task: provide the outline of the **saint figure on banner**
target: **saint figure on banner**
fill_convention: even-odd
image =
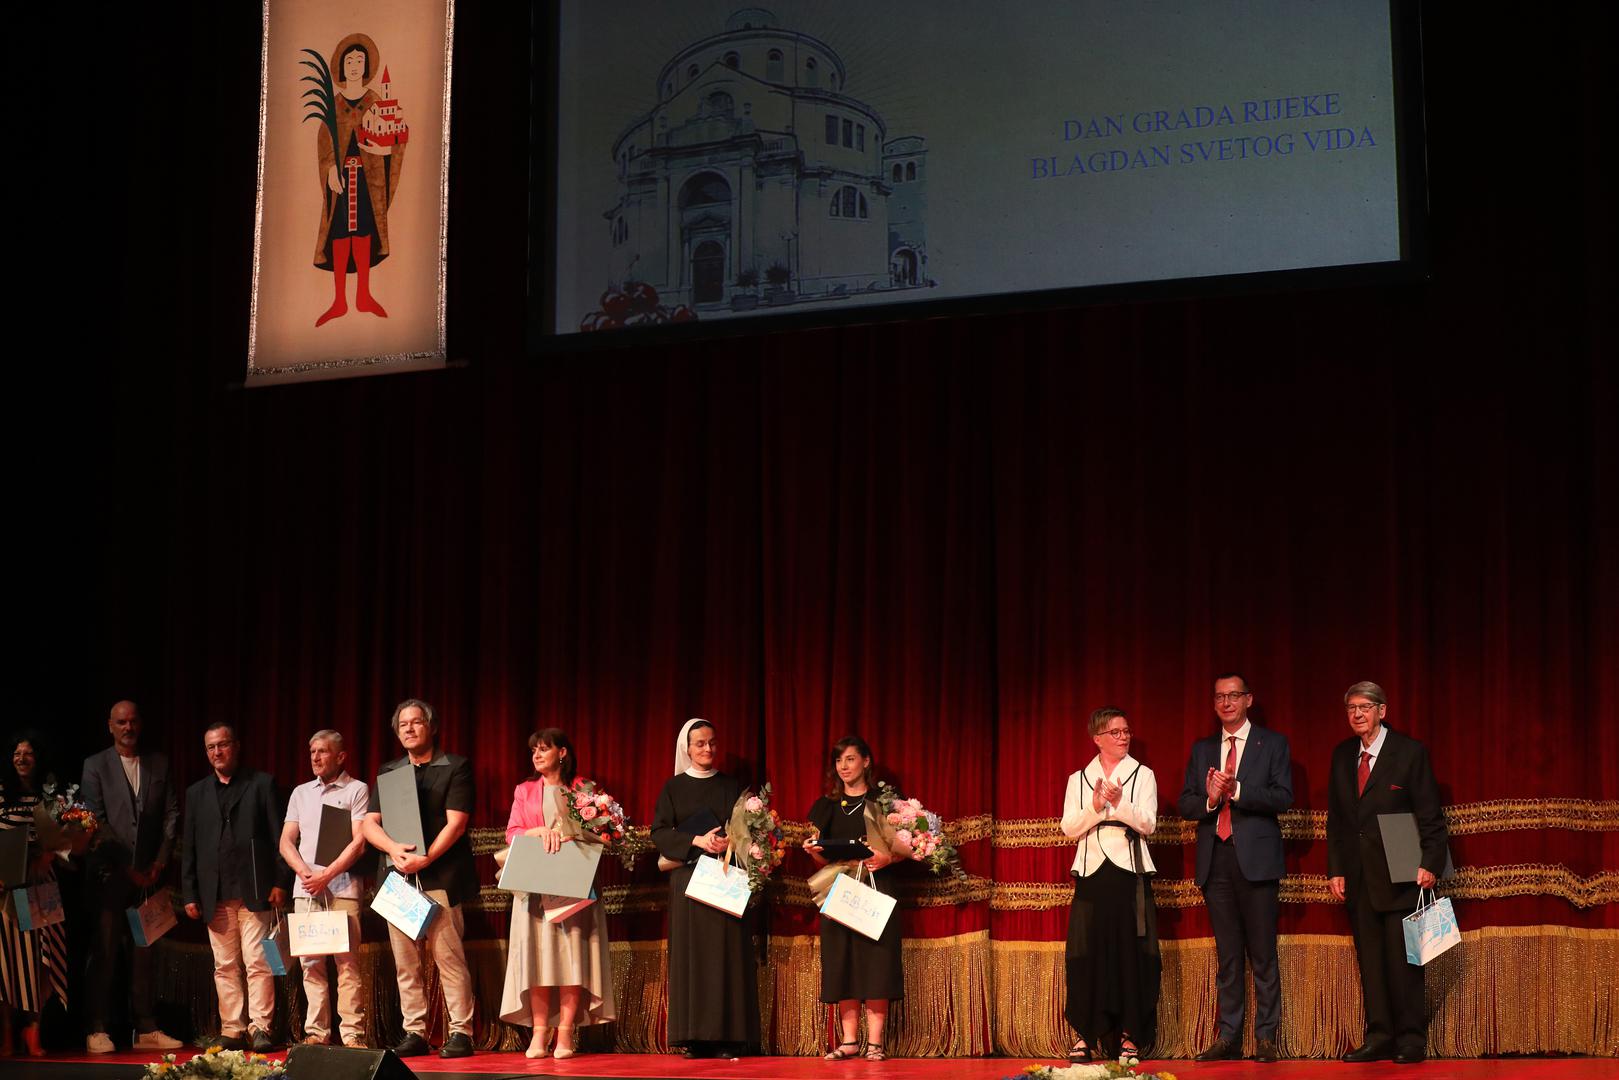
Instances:
[[[328,309],[316,319],[316,327],[347,313],[346,280],[348,272],[356,273],[355,308],[385,319],[387,312],[370,291],[370,269],[390,255],[388,214],[398,188],[409,132],[374,40],[361,32],[343,38],[332,53],[329,65],[313,48],[302,51],[313,59],[299,62],[313,72],[300,81],[315,84],[303,94],[307,111],[303,119],[319,121],[316,145],[320,199],[320,221],[313,265],[333,275],[334,297]]]

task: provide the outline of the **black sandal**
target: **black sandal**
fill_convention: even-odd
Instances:
[[[1131,1037],[1127,1035],[1122,1035],[1120,1045],[1120,1063],[1132,1067],[1140,1064],[1139,1050]]]
[[[867,1062],[882,1062],[886,1060],[886,1054],[881,1044],[868,1044],[864,1057]]]
[[[823,1057],[823,1061],[838,1061],[851,1060],[860,1056],[858,1050],[858,1041],[849,1041],[841,1043]],[[847,1053],[843,1048],[852,1046],[856,1048],[856,1053]]]
[[[1083,1036],[1075,1039],[1068,1052],[1067,1059],[1070,1063],[1078,1064],[1092,1062],[1093,1054]]]

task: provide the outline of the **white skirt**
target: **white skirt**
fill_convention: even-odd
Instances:
[[[533,1025],[530,994],[533,987],[581,986],[583,990],[576,1027],[616,1020],[613,992],[613,976],[605,911],[600,901],[558,923],[545,922],[535,897],[534,912],[530,914],[530,894],[514,893],[507,962],[500,1012],[501,1021],[522,1026]],[[561,993],[554,991],[547,995],[551,1009],[544,1026],[558,1026]]]

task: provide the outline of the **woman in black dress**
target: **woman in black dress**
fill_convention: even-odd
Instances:
[[[827,918],[820,919],[822,1002],[838,1006],[841,1043],[824,1056],[830,1062],[859,1057],[858,1024],[861,1003],[865,1003],[868,1021],[866,1060],[884,1061],[883,1035],[890,1001],[904,997],[900,921],[897,912],[889,919],[879,940],[874,941]],[[890,876],[874,873],[906,855],[878,817],[872,754],[866,742],[855,735],[840,739],[831,749],[828,794],[817,800],[808,816],[817,833],[804,842],[805,850],[822,866],[830,865],[822,850],[822,840],[862,841],[872,850],[862,861],[871,874],[870,883],[885,894],[894,892]]]
[[[761,1041],[756,962],[753,943],[755,909],[750,908],[739,918],[688,898],[685,894],[697,859],[703,855],[719,856],[726,848],[725,826],[743,789],[739,781],[716,770],[718,740],[713,726],[700,718],[688,721],[677,738],[674,774],[661,791],[651,827],[651,837],[660,854],[659,867],[670,873],[668,962],[668,1043],[683,1048],[686,1057],[734,1057],[756,1051]]]

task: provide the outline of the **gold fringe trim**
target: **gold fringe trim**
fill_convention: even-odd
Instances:
[[[1453,877],[1439,884],[1438,893],[1460,899],[1483,900],[1529,895],[1559,898],[1581,909],[1619,902],[1619,871],[1602,871],[1589,877],[1581,877],[1561,866],[1541,864],[1507,864],[1493,867],[1458,867]],[[1072,900],[1072,882],[994,882],[990,893],[991,910],[1042,910],[1064,906]],[[1325,875],[1287,875],[1281,880],[1279,898],[1282,903],[1335,904]],[[1167,879],[1155,877],[1152,883],[1155,905],[1160,908],[1185,908],[1203,905],[1203,896],[1194,879]]]
[[[1556,1053],[1619,1057],[1619,931],[1538,926],[1486,928],[1462,934],[1462,943],[1428,965],[1425,979],[1429,1025],[1428,1054],[1439,1057]],[[1348,936],[1283,934],[1278,943],[1283,1006],[1277,1044],[1284,1058],[1332,1058],[1361,1041],[1365,1023],[1353,943]],[[1065,1021],[1064,942],[992,942],[996,1050],[1011,1057],[1060,1058],[1072,1036]],[[1185,1058],[1200,1052],[1216,1036],[1216,953],[1212,938],[1160,942],[1163,965],[1155,1058]],[[1248,980],[1244,1054],[1254,1053],[1254,996]]]
[[[1619,801],[1598,801],[1570,798],[1546,798],[1480,801],[1443,808],[1452,835],[1551,829],[1582,832],[1619,831]],[[992,823],[992,845],[997,848],[1069,847],[1076,842],[1061,832],[1059,818],[1013,819]],[[1290,840],[1324,840],[1326,835],[1326,811],[1299,809],[1286,811],[1278,817],[1283,837]],[[1161,815],[1149,844],[1159,846],[1189,845],[1196,842],[1196,823],[1172,814]]]
[[[1430,1055],[1441,1057],[1560,1053],[1619,1058],[1619,928],[1489,927],[1462,933],[1462,942],[1425,968]],[[903,943],[906,998],[893,1006],[885,1043],[895,1057],[976,1056],[992,1052],[1028,1058],[1060,1058],[1071,1036],[1062,1015],[1066,998],[1062,941],[991,941],[987,930]],[[1284,1057],[1331,1058],[1360,1041],[1364,1020],[1353,943],[1347,935],[1282,935],[1278,944],[1283,1000],[1278,1043]],[[760,972],[760,1003],[767,1054],[817,1055],[824,1052],[831,1027],[829,1007],[819,1002],[819,938],[811,935],[768,939]],[[661,940],[611,943],[617,1021],[580,1032],[585,1049],[628,1053],[666,1053],[666,944]],[[1163,941],[1157,1058],[1187,1057],[1203,1049],[1216,1034],[1216,957],[1212,938]],[[218,1030],[209,948],[163,940],[157,947],[159,1001],[187,1003],[196,1031]],[[501,1023],[493,1014],[502,994],[507,946],[505,940],[466,942],[478,1004],[474,1042],[478,1049],[511,1051],[527,1043],[527,1029]],[[385,942],[369,942],[359,949],[370,1045],[390,1045],[402,1036],[391,951]],[[300,977],[278,978],[275,1038],[301,1039],[304,1002]],[[441,1039],[445,1017],[436,970],[429,964],[430,1033]],[[1244,1047],[1253,1053],[1253,991],[1250,981]]]

